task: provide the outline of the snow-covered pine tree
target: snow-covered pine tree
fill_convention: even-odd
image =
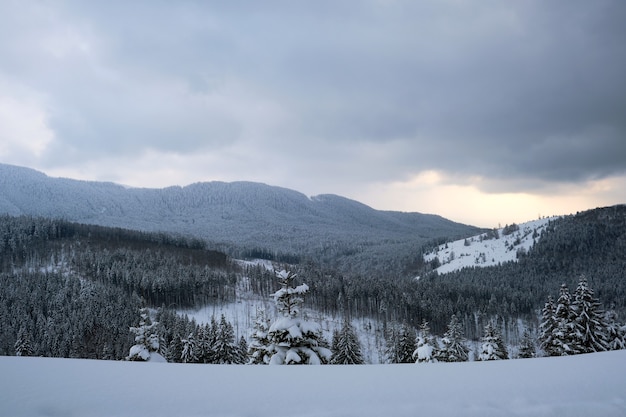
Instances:
[[[605,321],[607,324],[607,337],[608,345],[610,350],[617,350],[626,349],[626,326],[621,325],[618,321],[617,313],[613,310],[608,310],[605,314]]]
[[[249,364],[269,364],[271,357],[271,353],[269,348],[270,344],[268,334],[271,323],[264,309],[257,309],[256,316],[252,333],[250,337],[251,340],[248,349]]]
[[[219,325],[214,315],[212,315],[210,320],[210,324],[205,325],[205,332],[206,340],[203,342],[205,343],[204,352],[205,357],[204,358],[205,363],[213,364],[218,363],[216,356],[215,347],[216,346],[219,329]]]
[[[536,352],[534,340],[530,331],[527,327],[523,333],[522,338],[520,342],[519,350],[518,354],[519,358],[533,358],[536,356]]]
[[[608,336],[608,325],[604,319],[604,313],[600,308],[600,303],[594,296],[594,292],[589,286],[585,277],[581,277],[576,290],[574,302],[572,307],[575,317],[575,334],[577,337],[576,345],[581,353],[587,353],[605,351],[609,349]]]
[[[223,313],[220,318],[215,343],[213,346],[214,358],[213,363],[222,364],[231,364],[238,363],[239,359],[239,348],[235,340],[234,330],[232,324],[226,320],[225,316]]]
[[[489,321],[485,327],[484,334],[481,340],[481,348],[478,359],[482,361],[499,360],[508,359],[508,352],[502,338],[501,334],[496,323]]]
[[[152,353],[156,353],[158,357],[160,338],[157,329],[158,322],[151,323],[149,316],[148,308],[140,308],[140,319],[138,327],[131,327],[130,330],[135,336],[135,344],[131,347],[127,360],[134,361],[148,361],[150,358]]]
[[[33,356],[33,351],[31,342],[30,337],[25,327],[20,327],[14,347],[16,356]]]
[[[415,329],[407,324],[404,324],[401,329],[398,337],[397,344],[397,363],[415,363],[415,360],[413,358],[413,354],[417,348],[416,341],[416,334]]]
[[[399,356],[400,358],[399,349],[399,340],[401,332],[401,328],[397,324],[392,324],[386,328],[385,333],[385,345],[384,356],[387,363],[400,363]]]
[[[339,329],[335,328],[333,331],[332,335],[331,344],[331,348],[332,355],[339,351],[339,342],[340,334]],[[333,358],[331,355],[331,363],[333,363]]]
[[[270,364],[321,364],[326,363],[330,360],[331,352],[325,345],[319,326],[303,319],[300,315],[300,307],[303,302],[303,296],[308,292],[309,288],[305,283],[293,288],[296,275],[282,269],[276,275],[281,285],[280,289],[273,294],[274,299],[278,310],[281,315],[270,327],[267,335],[270,342],[269,351],[271,353]]]
[[[417,363],[432,363],[437,361],[438,350],[439,351],[436,340],[430,333],[430,328],[427,321],[424,318],[420,326],[420,331],[417,340],[417,346],[412,356],[416,364]]]
[[[437,360],[444,362],[464,362],[469,360],[468,354],[470,349],[465,344],[465,340],[463,336],[461,326],[455,314],[453,315],[449,323],[446,331],[442,339],[442,347],[437,356]]]
[[[246,364],[248,360],[247,354],[248,350],[248,344],[244,336],[242,335],[239,340],[237,347],[238,349],[237,353],[236,364]]]
[[[580,335],[576,335],[577,329],[575,323],[575,316],[571,306],[571,297],[567,285],[562,283],[560,290],[559,298],[558,298],[555,311],[555,327],[552,333],[552,351],[555,356],[563,356],[576,354],[581,352],[581,347],[577,343],[580,339]]]
[[[177,334],[172,337],[167,347],[166,358],[167,362],[175,363],[181,362],[183,346],[181,337]]]
[[[181,339],[182,345],[181,361],[184,363],[198,363],[196,340],[194,334],[190,333],[186,339]]]
[[[542,310],[542,320],[539,329],[540,332],[539,339],[541,349],[549,356],[560,356],[560,350],[556,349],[553,338],[557,325],[555,314],[555,305],[552,296],[549,296]]]
[[[212,348],[210,340],[210,327],[208,323],[198,326],[196,337],[196,347],[197,353],[196,355],[199,363],[210,363],[210,359],[212,354]]]
[[[347,318],[346,318],[339,332],[334,333],[333,338],[333,342],[332,355],[330,361],[333,364],[343,364],[347,365],[358,364],[363,364],[364,362],[361,351],[361,346],[355,331]]]

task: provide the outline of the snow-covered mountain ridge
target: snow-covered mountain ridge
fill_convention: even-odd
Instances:
[[[424,255],[425,262],[432,262],[438,259],[439,266],[434,269],[440,274],[456,271],[469,267],[483,267],[492,266],[518,260],[519,254],[528,252],[547,227],[550,222],[558,217],[546,217],[517,225],[515,224],[509,225],[467,238],[445,243]]]
[[[227,250],[235,247],[250,251],[263,251],[318,258],[333,261],[342,256],[360,254],[363,259],[371,258],[370,252],[378,255],[395,256],[399,253],[409,255],[414,248],[432,239],[450,238],[470,235],[479,232],[478,228],[453,222],[437,215],[376,210],[356,201],[334,195],[321,195],[312,198],[293,190],[251,182],[207,182],[159,189],[129,188],[113,183],[94,182],[50,177],[32,169],[0,164],[0,214],[61,218],[77,222],[146,231],[168,232],[198,237],[222,246]]]

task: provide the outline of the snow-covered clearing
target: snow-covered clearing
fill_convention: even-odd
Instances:
[[[139,417],[179,416],[253,416],[257,417],[340,416],[480,416],[585,416],[626,417],[626,350],[566,357],[511,360],[480,363],[337,366],[284,366],[202,365],[100,361],[42,358],[0,357],[0,416],[28,416]]]
[[[248,340],[253,329],[257,308],[265,309],[272,323],[279,317],[273,300],[269,299],[264,300],[258,297],[251,296],[244,300],[217,305],[208,305],[199,309],[189,310],[179,310],[179,314],[183,314],[201,324],[209,323],[214,316],[218,321],[222,313],[227,320],[233,324],[236,341],[242,335]],[[377,364],[384,362],[383,353],[385,348],[384,343],[383,324],[374,319],[366,318],[353,318],[351,322],[359,338],[363,357],[366,363]],[[306,308],[303,312],[304,318],[318,325],[327,342],[331,342],[333,330],[342,328],[343,317],[326,315]]]
[[[252,333],[258,308],[265,310],[272,323],[280,316],[273,297],[262,297],[250,291],[245,278],[238,284],[236,291],[237,297],[236,302],[216,304],[211,304],[195,309],[179,309],[178,314],[186,316],[199,324],[210,323],[212,317],[219,321],[221,314],[225,316],[226,320],[233,324],[236,341],[242,336],[249,341],[250,334]],[[385,347],[384,343],[383,324],[374,319],[363,317],[351,319],[351,323],[358,335],[364,360],[369,364],[378,364],[384,362],[383,354]],[[303,318],[318,325],[327,342],[331,343],[333,331],[342,327],[343,317],[325,314],[305,307],[302,312]],[[236,261],[242,263],[247,262],[252,265],[262,265],[269,270],[273,270],[273,265],[263,260],[254,260],[250,261]]]
[[[534,245],[535,241],[543,232],[550,221],[557,217],[551,217],[531,221],[518,225],[519,229],[506,234],[505,227],[497,229],[497,238],[492,238],[486,233],[440,245],[437,249],[424,255],[424,259],[427,263],[438,257],[441,265],[435,270],[440,274],[456,271],[468,267],[483,267],[496,265],[511,261],[517,261],[518,251],[527,251]]]

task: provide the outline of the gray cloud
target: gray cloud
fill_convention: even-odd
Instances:
[[[555,2],[483,2],[471,5],[444,1],[371,1],[359,2],[250,2],[124,2],[6,3],[0,6],[0,74],[42,93],[56,141],[42,160],[49,166],[66,164],[68,158],[86,160],[119,154],[139,154],[149,149],[186,155],[204,151],[216,154],[233,146],[248,146],[251,155],[285,155],[287,171],[309,177],[328,174],[330,183],[339,177],[351,182],[401,180],[426,169],[443,171],[455,178],[474,176],[495,177],[497,181],[480,183],[486,191],[524,191],[540,189],[550,182],[577,182],[626,173],[626,4],[618,0]],[[240,171],[239,179],[247,179],[247,172]]]

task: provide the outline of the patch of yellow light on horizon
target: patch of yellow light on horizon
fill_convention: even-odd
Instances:
[[[484,227],[496,227],[514,223],[521,223],[546,216],[565,215],[598,207],[622,203],[626,202],[626,176],[610,178],[572,185],[554,186],[550,193],[488,193],[480,190],[475,184],[481,184],[481,178],[465,179],[464,184],[454,184],[444,175],[435,171],[425,171],[404,182],[395,182],[388,184],[376,184],[376,191],[371,187],[361,201],[373,202],[372,206],[380,209],[437,214],[454,221]]]

